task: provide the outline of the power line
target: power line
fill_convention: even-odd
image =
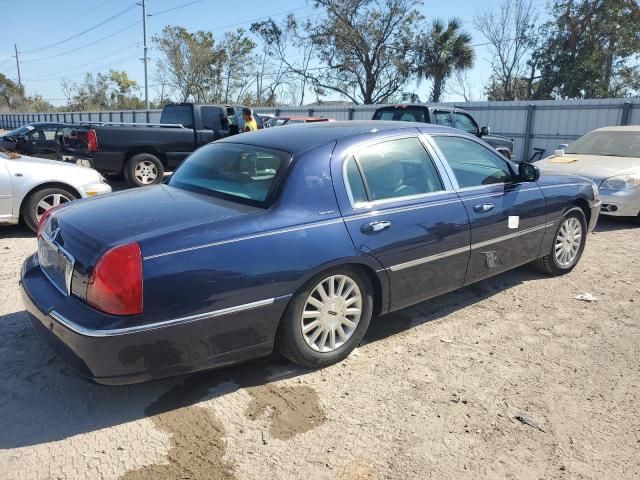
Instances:
[[[155,16],[170,12],[179,9],[195,4],[200,3],[204,0],[193,0],[195,1],[188,2],[171,8],[156,12],[148,14],[149,17]]]
[[[43,61],[48,60],[69,54],[87,48],[121,33],[141,23],[143,21],[139,20],[119,30],[97,40],[92,42],[70,50],[51,56],[34,59],[23,61],[20,63],[29,63]]]
[[[292,13],[304,9],[309,8],[306,6],[279,12],[265,16],[259,17],[245,21],[233,24],[223,26],[212,29],[209,31],[218,31],[223,30],[242,25],[255,22],[259,20],[269,19],[273,16],[278,16],[283,14]]]
[[[60,45],[85,34],[90,32],[95,29],[123,15],[137,6],[135,2],[126,8],[120,11],[112,16],[97,24],[81,32],[59,41],[45,46],[23,51],[22,54],[28,54],[41,51]]]
[[[103,70],[131,60],[138,57],[140,55],[136,52],[135,54],[126,56],[127,57],[120,58],[107,64],[101,66],[93,69],[94,72],[98,70]],[[28,81],[35,82],[42,81],[61,80],[67,78],[66,74],[61,76],[57,77],[34,79]],[[85,73],[93,73],[91,72],[82,72]]]

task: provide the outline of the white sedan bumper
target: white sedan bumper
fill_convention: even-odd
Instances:
[[[640,189],[636,189],[615,191],[611,190],[600,190],[600,195],[602,203],[601,213],[605,215],[634,217],[640,215]]]

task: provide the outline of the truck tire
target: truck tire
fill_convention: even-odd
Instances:
[[[148,153],[141,153],[133,156],[126,162],[124,169],[124,175],[127,182],[130,186],[136,187],[147,186],[161,183],[164,176],[164,168],[162,162],[155,155]]]
[[[32,231],[36,232],[40,218],[44,212],[50,208],[76,199],[77,195],[70,190],[59,187],[53,187],[49,188],[42,188],[31,193],[24,201],[22,209],[22,217],[25,223]]]

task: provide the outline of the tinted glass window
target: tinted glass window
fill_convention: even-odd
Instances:
[[[388,120],[401,121],[420,122],[424,123],[427,122],[424,109],[420,108],[389,107],[377,110],[374,114],[373,120]]]
[[[191,106],[187,105],[169,105],[163,109],[160,122],[162,124],[181,124],[187,128],[193,128],[193,115]]]
[[[463,113],[454,113],[453,115],[455,122],[455,128],[463,130],[467,132],[475,135],[479,132],[476,124],[472,118],[468,115]]]
[[[351,194],[354,204],[365,202],[368,200],[364,183],[356,161],[354,157],[351,157],[348,161],[346,168],[347,181],[350,187]]]
[[[201,107],[201,113],[203,128],[211,130],[217,130],[221,127],[220,123],[220,119],[221,109],[214,107]]]
[[[266,206],[269,196],[277,184],[277,180],[291,157],[285,152],[249,145],[226,143],[211,143],[200,148],[187,158],[171,177],[169,184],[175,187],[220,197],[239,202],[257,206]]]
[[[381,120],[393,120],[394,115],[394,111],[381,111],[383,112],[378,112],[378,113],[374,119]]]
[[[434,123],[440,125],[449,127],[453,127],[451,116],[450,112],[440,111],[435,111],[433,115],[434,119]]]
[[[360,166],[368,192],[369,201],[380,200],[434,192],[443,190],[443,185],[433,162],[417,137],[398,140],[392,140],[368,147],[357,154],[357,160]]]
[[[58,128],[54,127],[44,127],[43,130],[44,136],[47,141],[51,140],[55,140],[57,136]]]
[[[452,136],[433,136],[433,139],[445,156],[454,173],[461,188],[508,182],[512,179],[511,171],[507,163],[500,155],[476,142],[467,138]]]

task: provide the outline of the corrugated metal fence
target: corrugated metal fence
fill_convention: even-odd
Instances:
[[[570,100],[564,101],[443,103],[449,106],[454,105],[469,111],[473,115],[480,126],[490,126],[493,133],[507,136],[515,140],[515,157],[519,159],[528,159],[536,148],[543,148],[548,154],[561,143],[569,143],[584,134],[598,127],[621,125],[640,125],[640,99],[604,99],[602,100]],[[79,122],[83,121],[108,122],[159,122],[160,110],[137,111],[74,112],[7,114],[0,114],[0,128],[11,129],[33,121]],[[328,117],[338,120],[354,120],[371,119],[374,112],[380,105],[347,106],[343,105],[322,105],[305,107],[255,107],[257,113],[269,113],[279,115],[302,115]]]

